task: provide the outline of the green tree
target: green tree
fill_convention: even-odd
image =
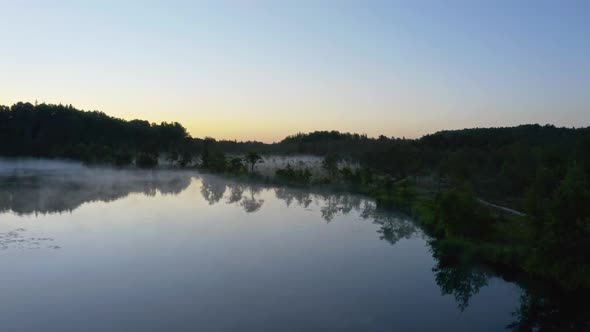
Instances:
[[[228,164],[229,170],[229,171],[235,173],[239,173],[245,170],[245,166],[243,162],[243,159],[238,157],[233,157],[229,162],[229,166]]]
[[[245,159],[250,165],[251,173],[252,171],[253,174],[255,165],[260,162],[263,162],[262,156],[256,152],[252,151],[251,151],[246,154]]]
[[[179,164],[181,167],[185,167],[191,163],[192,163],[193,159],[193,156],[191,152],[187,150],[185,150],[181,155],[179,162]]]
[[[203,149],[201,155],[201,166],[204,168],[209,168],[210,158],[213,148],[216,143],[216,140],[212,138],[208,137],[207,137],[202,141]]]
[[[216,150],[214,150],[208,154],[208,159],[207,166],[208,164],[208,169],[213,172],[223,172],[227,170],[227,165],[228,167],[227,161],[225,155],[222,151]]]
[[[328,174],[331,180],[335,179],[338,172],[338,161],[339,161],[338,157],[334,154],[329,154],[324,157],[321,166]]]
[[[476,199],[473,192],[469,186],[461,186],[463,187],[442,191],[436,195],[434,215],[437,228],[440,232],[446,236],[472,236],[479,237],[487,234],[490,228],[492,220],[488,210]]]
[[[587,219],[590,215],[590,195],[587,178],[582,169],[576,162],[569,167],[564,178],[555,194],[553,202],[554,222],[560,232],[564,232],[568,234],[573,234],[584,230]]]

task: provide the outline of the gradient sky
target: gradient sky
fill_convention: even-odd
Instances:
[[[504,126],[526,123],[549,123],[569,127],[590,126],[590,1],[266,1],[219,1],[205,2],[183,1],[24,1],[0,0],[0,104],[8,105],[20,101],[72,104],[86,110],[98,110],[127,119],[139,118],[154,121],[179,121],[195,136],[272,142],[292,133],[328,129],[401,137],[417,137],[436,130],[470,127]]]

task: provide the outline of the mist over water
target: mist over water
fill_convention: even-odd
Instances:
[[[100,201],[107,202],[123,198],[132,193],[141,193],[152,196],[157,193],[164,194],[177,194],[188,187],[192,177],[197,173],[189,171],[124,169],[117,169],[105,167],[96,167],[88,168],[79,163],[63,161],[52,161],[28,159],[24,160],[0,160],[0,211],[10,210],[18,214],[41,213],[50,213],[70,211],[87,202]]]
[[[433,255],[428,236],[405,214],[378,210],[373,201],[362,196],[318,190],[303,190],[236,181],[191,170],[153,170],[90,168],[71,162],[31,160],[1,160],[0,165],[0,254],[3,264],[0,309],[3,325],[13,331],[131,331],[224,331],[231,330],[252,331],[269,330],[388,331],[393,328],[407,330],[500,331],[513,321],[522,293],[520,288],[497,277],[490,270],[476,266],[454,266],[440,263]]]

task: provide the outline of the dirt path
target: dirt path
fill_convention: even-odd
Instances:
[[[487,206],[502,210],[503,211],[520,216],[526,216],[526,214],[522,212],[516,210],[501,206],[493,204],[483,200],[483,199],[478,198],[478,201],[483,204]]]

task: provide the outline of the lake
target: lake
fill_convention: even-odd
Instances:
[[[408,217],[401,213],[379,211],[370,199],[354,195],[268,186],[242,182],[192,171],[152,171],[87,168],[73,163],[18,161],[0,164],[0,254],[2,265],[0,277],[0,322],[4,331],[501,331],[518,319],[524,293],[522,287],[498,277],[488,268],[474,265],[444,266],[435,258],[427,235]]]

